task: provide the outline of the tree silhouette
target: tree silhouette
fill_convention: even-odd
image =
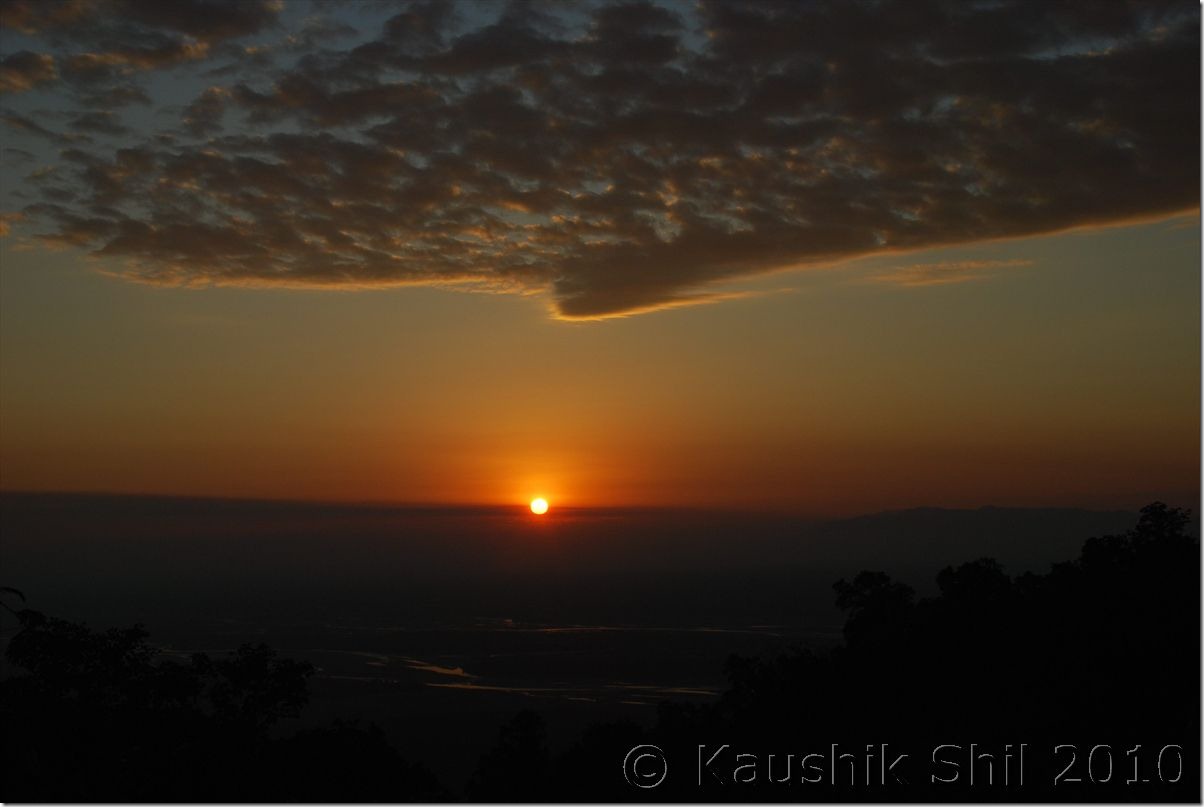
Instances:
[[[476,771],[469,782],[466,794],[470,801],[528,802],[545,800],[548,796],[550,763],[545,722],[540,715],[530,710],[524,710],[500,728],[497,744],[481,758]]]
[[[1199,759],[1200,603],[1199,544],[1188,532],[1189,513],[1158,503],[1145,507],[1135,528],[1121,535],[1089,539],[1077,559],[1054,565],[1048,574],[1011,577],[991,558],[942,569],[937,575],[938,596],[923,599],[882,572],[866,571],[834,585],[837,603],[846,613],[845,643],[826,655],[802,649],[764,660],[733,657],[727,664],[729,687],[712,705],[664,704],[651,730],[594,727],[570,752],[550,759],[552,791],[543,796],[566,801],[591,799],[597,791],[614,800],[1018,801],[1199,801],[1200,774],[1189,761]],[[977,744],[1001,755],[1006,745],[1028,744],[1024,790],[971,787],[965,774],[955,783],[935,783],[924,766],[914,768],[905,783],[853,784],[861,769],[840,771],[843,779],[799,786],[797,767],[793,786],[766,783],[764,769],[756,785],[739,787],[697,774],[699,743],[713,749],[725,744],[765,758],[792,752],[827,751],[832,742],[855,752],[885,741],[924,759],[941,743]],[[1083,757],[1097,745],[1115,757],[1114,767],[1132,765],[1127,750],[1141,744],[1148,781],[1127,783],[1119,772],[1102,784],[1077,768],[1078,781],[1053,784],[1070,757],[1053,749],[1073,743]],[[623,754],[642,741],[664,749],[672,775],[656,791],[614,786]],[[1176,746],[1188,765],[1176,780],[1173,765],[1157,776],[1152,769],[1159,748]],[[487,790],[496,778],[480,775],[475,796],[484,800],[508,800],[509,789]],[[511,757],[519,746],[505,742],[482,759],[482,772]],[[606,761],[611,770],[581,764],[585,758]],[[583,779],[573,773],[593,770],[597,778]],[[1001,781],[1001,771],[992,767],[989,775]]]
[[[202,801],[355,800],[368,801],[442,800],[448,795],[426,770],[402,761],[377,728],[346,724],[305,731],[287,739],[275,739],[268,733],[280,720],[297,716],[308,699],[307,681],[313,671],[310,664],[281,658],[266,645],[244,645],[222,659],[196,653],[186,663],[162,659],[141,626],[98,632],[30,609],[11,610],[22,627],[9,643],[5,660],[23,672],[0,681],[0,716],[6,772],[0,795],[6,801]]]
[[[526,710],[500,728],[496,745],[482,756],[465,792],[474,801],[820,800],[825,801],[1199,801],[1199,749],[1200,557],[1187,512],[1156,503],[1143,509],[1137,525],[1125,534],[1088,539],[1077,559],[1054,565],[1048,573],[1011,577],[991,558],[939,570],[936,596],[924,598],[882,572],[866,571],[834,585],[837,603],[845,612],[844,643],[827,654],[800,649],[768,659],[730,658],[727,690],[709,704],[662,703],[652,728],[626,723],[596,723],[561,753],[552,753],[543,718]],[[377,727],[341,722],[277,737],[280,721],[297,716],[306,702],[310,665],[278,657],[269,647],[246,645],[220,659],[198,654],[183,662],[161,657],[140,626],[102,631],[0,602],[21,624],[5,655],[14,672],[0,682],[4,801],[436,801],[450,796],[426,769],[402,760]],[[698,746],[727,744],[756,755],[824,750],[834,743],[852,751],[885,741],[921,757],[940,743],[972,743],[999,751],[1008,744],[1027,743],[1026,790],[974,789],[964,781],[937,785],[922,769],[888,784],[857,785],[852,767],[806,788],[766,782],[739,787],[696,777]],[[630,749],[645,742],[663,748],[672,774],[655,790],[635,789],[622,778],[619,766]],[[1114,754],[1106,783],[1079,768],[1077,782],[1054,783],[1067,758],[1052,751],[1067,744]],[[1186,763],[1181,775],[1153,768],[1153,753],[1172,746]],[[1146,781],[1127,782],[1129,752],[1144,747]],[[20,591],[0,588],[0,596],[23,601]]]

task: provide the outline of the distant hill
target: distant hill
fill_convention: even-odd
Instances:
[[[818,561],[820,557],[838,567],[880,568],[903,577],[928,576],[939,566],[985,557],[994,557],[1010,572],[1045,571],[1050,563],[1075,557],[1087,537],[1119,533],[1132,527],[1138,515],[1128,510],[1098,511],[1067,508],[1009,508],[989,506],[973,509],[913,508],[820,523],[805,531]],[[929,583],[927,579],[917,579],[915,583]]]
[[[569,622],[712,625],[793,622],[829,626],[840,622],[833,605],[832,582],[864,569],[883,570],[925,592],[940,567],[986,556],[997,558],[1010,573],[1046,570],[1051,562],[1073,558],[1088,537],[1124,532],[1137,521],[1133,512],[985,507],[971,510],[921,508],[820,522],[780,515],[657,509],[564,511],[538,521],[520,508],[390,507],[163,497],[7,493],[0,495],[0,552],[4,559],[4,584],[22,588],[44,608],[72,617],[119,621],[180,613],[228,619],[351,619],[394,624],[441,623],[484,617]]]

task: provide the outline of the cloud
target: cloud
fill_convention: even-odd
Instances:
[[[54,80],[58,74],[53,56],[25,51],[20,51],[0,59],[0,93],[10,93],[23,92],[44,83]]]
[[[117,137],[130,133],[129,129],[121,124],[117,114],[109,111],[91,111],[77,117],[70,123],[70,128],[78,132],[85,132],[100,135]]]
[[[184,125],[193,135],[202,136],[221,130],[222,120],[226,110],[229,91],[219,85],[208,88],[185,109],[182,119]]]
[[[20,212],[10,213],[0,212],[0,237],[4,237],[10,234],[12,224],[21,221],[24,217]]]
[[[90,52],[74,55],[65,60],[64,73],[80,81],[89,81],[99,77],[108,77],[127,74],[134,71],[151,70],[203,58],[208,54],[209,45],[203,42],[179,42],[171,41],[149,47],[129,47],[118,50],[99,52]]]
[[[86,246],[132,281],[197,285],[344,287],[444,284],[548,294],[556,317],[594,319],[715,300],[714,284],[769,270],[830,263],[864,255],[1028,235],[1174,213],[1199,206],[1199,8],[1177,4],[964,3],[929,0],[779,4],[704,2],[668,8],[641,0],[579,7],[517,3],[502,7],[425,0],[405,7],[325,4],[288,15],[276,3],[117,3],[96,32],[95,2],[54,20],[22,16],[23,30],[46,34],[58,66],[74,89],[138,90],[141,73],[194,70],[210,87],[182,103],[164,132],[75,145],[63,168],[74,172],[74,199],[48,198],[25,211],[49,241]],[[881,281],[923,286],[980,277],[985,266],[906,266]],[[51,124],[28,112],[19,119],[50,133]],[[261,37],[253,46],[228,44],[251,33]],[[354,27],[340,18],[354,8]]]
[[[283,4],[280,0],[175,0],[165,3],[158,0],[32,0],[6,0],[0,19],[0,25],[27,35],[44,35],[60,41],[75,42],[124,37],[134,39],[152,32],[167,32],[209,42],[255,34],[274,24]]]
[[[89,140],[86,135],[56,132],[40,124],[36,121],[17,114],[0,112],[0,121],[11,129],[57,144],[69,144]]]
[[[136,100],[125,80],[130,74],[206,59],[215,44],[261,32],[274,24],[282,3],[275,0],[57,0],[6,0],[0,18],[0,28],[39,38],[59,51],[58,60],[62,70],[55,70],[55,58],[50,54],[17,53],[0,63],[0,90],[18,92],[60,77],[79,92],[106,93],[109,101],[125,98]],[[112,91],[124,87],[125,94]]]
[[[553,318],[568,321],[591,321],[634,316],[659,311],[713,304],[731,301],[752,299],[778,294],[791,293],[791,289],[778,289],[773,291],[765,290],[705,291],[686,292],[673,296],[662,298],[646,305],[633,305],[618,309],[603,305],[601,312],[595,314],[585,310],[568,310],[560,303],[554,303],[550,312]]]
[[[23,149],[8,147],[7,146],[2,149],[3,159],[3,164],[9,165],[13,164],[33,162],[37,159],[36,155]]]
[[[1009,260],[974,260],[913,264],[899,267],[887,272],[871,276],[868,282],[905,287],[921,287],[964,283],[970,281],[985,279],[1001,269],[1032,266],[1034,261],[1021,259]]]

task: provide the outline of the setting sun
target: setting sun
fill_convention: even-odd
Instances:
[[[548,509],[548,502],[542,498],[535,498],[530,503],[530,508],[531,512],[537,515],[542,515],[546,513]]]

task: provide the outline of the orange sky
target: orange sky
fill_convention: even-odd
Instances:
[[[1105,15],[1093,4],[949,4],[926,16],[904,4],[663,2],[394,4],[259,0],[212,4],[12,1],[0,26],[0,488],[407,502],[511,503],[544,494],[555,504],[700,506],[835,514],[914,506],[1055,505],[1134,508],[1157,497],[1192,505],[1198,496],[1200,439],[1199,10],[1194,4],[1119,4]]]
[[[565,323],[550,319],[540,299],[430,289],[351,292],[168,289],[133,285],[98,275],[71,252],[5,250],[2,263],[0,483],[6,489],[81,490],[416,502],[522,502],[542,493],[555,504],[750,507],[827,514],[910,506],[1047,505],[1134,506],[1154,497],[1184,497],[1197,487],[1199,432],[1199,228],[1194,214],[1155,223],[859,261],[830,269],[780,274],[745,282],[745,298],[603,322]],[[980,267],[966,282],[915,285],[891,279],[955,263]]]

